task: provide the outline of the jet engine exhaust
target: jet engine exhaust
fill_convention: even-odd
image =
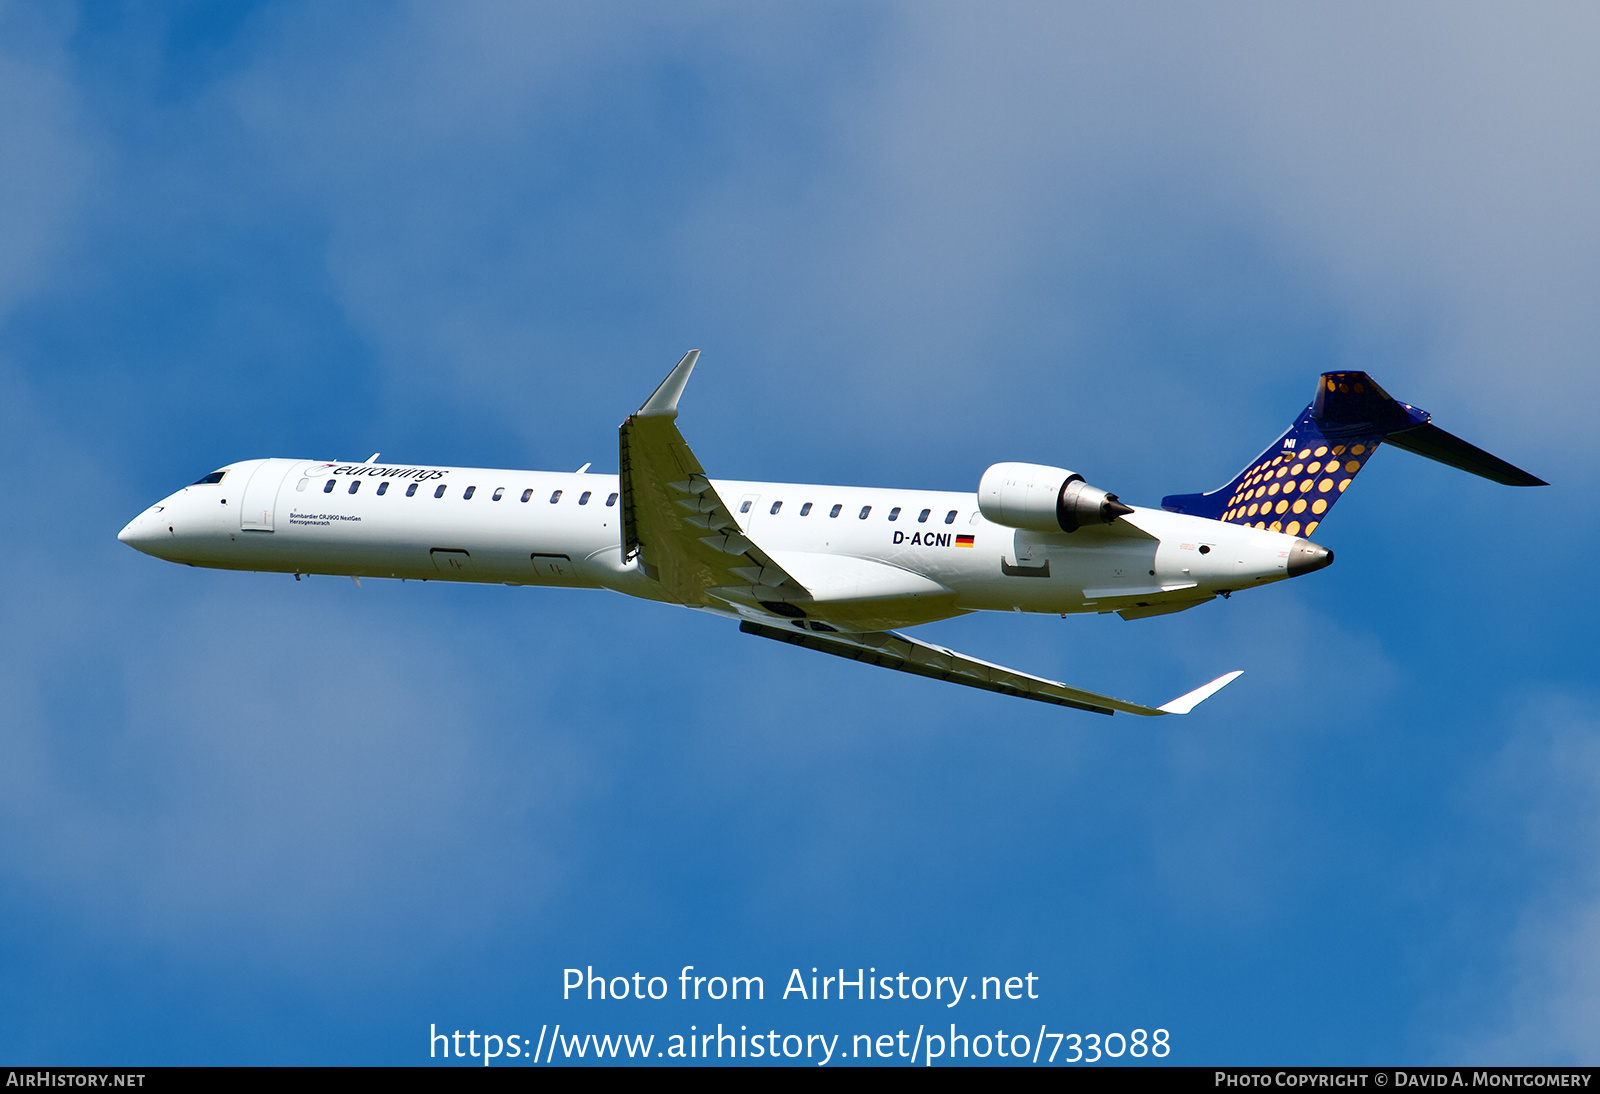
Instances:
[[[1089,485],[1082,478],[1075,478],[1064,485],[1058,497],[1056,509],[1057,522],[1064,531],[1071,532],[1086,524],[1113,522],[1117,517],[1134,512],[1132,508],[1121,503],[1116,495]]]

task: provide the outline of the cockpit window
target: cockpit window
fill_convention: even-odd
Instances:
[[[227,473],[227,470],[217,470],[191,484],[196,486],[201,485],[216,484],[221,482]]]

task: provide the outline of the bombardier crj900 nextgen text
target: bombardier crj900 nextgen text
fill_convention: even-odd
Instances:
[[[1240,674],[1234,671],[1158,708],[1131,703],[981,661],[898,633],[893,630],[979,610],[1118,614],[1128,620],[1185,610],[1221,596],[1324,568],[1334,555],[1309,539],[1356,475],[1384,442],[1512,486],[1544,485],[1540,480],[1434,426],[1426,413],[1392,399],[1362,372],[1324,374],[1313,402],[1288,430],[1229,484],[1209,493],[1168,496],[1159,510],[1130,506],[1066,469],[1022,463],[996,463],[982,475],[977,494],[735,481],[709,477],[675,425],[678,403],[699,352],[690,352],[620,430],[620,474],[561,473],[385,464],[259,458],[228,465],[156,504],[125,526],[118,538],[145,553],[189,565],[256,571],[599,588],[700,609],[739,620],[742,631],[889,668],[1097,713],[1184,714]]]

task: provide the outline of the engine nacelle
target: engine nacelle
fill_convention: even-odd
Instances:
[[[1085,525],[1110,522],[1134,510],[1119,501],[1116,496],[1087,484],[1081,475],[1061,468],[1023,463],[998,463],[987,469],[980,482],[978,496],[980,512],[991,522],[1011,527],[1046,532],[1072,532]]]

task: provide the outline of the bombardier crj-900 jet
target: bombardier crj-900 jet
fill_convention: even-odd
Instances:
[[[1139,705],[979,660],[899,633],[897,629],[982,610],[1072,614],[1115,612],[1127,620],[1166,614],[1327,567],[1334,554],[1309,538],[1383,442],[1506,484],[1530,487],[1544,482],[1438,428],[1426,413],[1392,399],[1363,372],[1324,373],[1314,400],[1281,437],[1225,486],[1207,493],[1168,496],[1158,510],[1129,505],[1064,468],[1021,463],[996,463],[983,474],[976,494],[711,479],[677,428],[678,403],[699,353],[692,350],[620,429],[619,474],[563,473],[410,465],[257,458],[225,466],[149,508],[122,529],[118,539],[152,556],[196,566],[286,573],[601,588],[738,619],[742,631],[879,666],[1081,710],[1151,716],[1186,713],[1241,674],[1236,670],[1161,706]]]

